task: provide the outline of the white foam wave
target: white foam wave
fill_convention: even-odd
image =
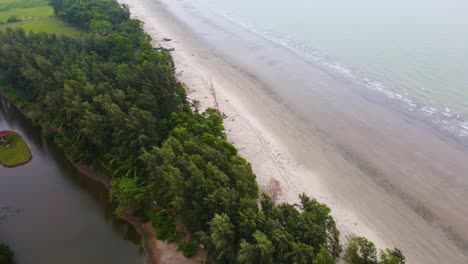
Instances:
[[[447,107],[443,107],[439,109],[425,104],[416,98],[406,93],[403,95],[397,92],[394,88],[390,87],[383,82],[375,80],[351,66],[340,63],[335,60],[330,56],[304,43],[295,40],[293,36],[284,36],[276,35],[268,31],[258,31],[255,27],[253,23],[249,23],[247,19],[239,17],[234,14],[226,12],[222,10],[213,10],[219,15],[235,24],[244,28],[294,52],[308,61],[317,63],[317,65],[336,73],[352,81],[358,85],[363,86],[378,92],[393,101],[399,103],[402,107],[410,112],[416,113],[418,112],[430,118],[431,123],[438,126],[445,131],[462,138],[468,147],[468,122],[465,122],[462,118]],[[423,87],[419,90],[429,93],[428,89]]]

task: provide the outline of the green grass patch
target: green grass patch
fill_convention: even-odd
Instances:
[[[0,144],[0,164],[6,167],[13,167],[21,165],[26,163],[31,160],[32,156],[30,151],[28,147],[19,134],[15,132],[11,131],[11,139],[9,144]]]
[[[3,11],[12,9],[17,8],[28,8],[32,7],[47,6],[49,1],[45,0],[0,0],[0,12]]]
[[[53,16],[53,9],[49,6],[38,6],[40,7],[28,8],[15,8],[4,11],[0,11],[0,31],[6,30],[7,27],[16,28],[21,28],[27,32],[31,31],[36,32],[40,32],[70,35],[77,36],[83,33],[83,31]],[[8,19],[17,18],[18,22],[7,23]]]
[[[28,8],[18,8],[12,9],[5,11],[0,11],[0,23],[6,23],[9,18],[15,16],[20,20],[26,20],[29,18],[46,18],[50,16],[53,16],[53,10],[51,7],[47,6],[42,6],[44,7]]]
[[[27,32],[32,31],[37,33],[40,32],[50,33],[61,34],[76,36],[80,35],[84,32],[82,30],[78,29],[55,17],[49,17],[51,18],[33,20],[29,20],[13,23],[4,24],[0,26],[0,30],[6,30],[7,27],[16,28],[21,28]]]

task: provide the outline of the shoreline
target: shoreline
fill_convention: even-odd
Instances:
[[[204,259],[204,254],[201,249],[190,259],[185,258],[178,250],[176,245],[167,243],[157,239],[150,222],[145,223],[133,215],[133,208],[126,208],[122,215],[118,217],[132,226],[141,238],[141,245],[145,252],[145,264],[161,264],[170,263],[191,264],[200,263],[200,261]],[[80,173],[93,180],[105,186],[109,192],[113,184],[111,178],[100,172],[93,170],[89,165],[75,162],[72,159],[67,153],[62,153],[65,157]],[[26,111],[17,107],[15,103],[4,93],[0,91],[0,96],[10,103],[20,113],[29,120],[29,118]]]
[[[27,148],[28,148],[29,155],[29,159],[25,161],[15,165],[11,166],[5,165],[0,162],[0,166],[1,165],[6,168],[13,168],[21,166],[26,164],[30,162],[33,158],[31,151],[29,148],[29,146],[25,143]],[[25,142],[20,134],[14,131],[9,131],[16,133],[19,138],[21,138],[22,141]],[[8,100],[4,95],[0,93],[0,96]]]
[[[168,243],[158,240],[150,222],[143,222],[133,215],[133,208],[128,208],[118,217],[131,225],[141,237],[141,245],[145,251],[146,256],[145,259],[145,264],[156,264],[173,263],[188,264],[199,263],[203,259],[203,255],[200,250],[190,259],[185,258],[178,250],[176,245]],[[65,154],[65,156],[70,163],[80,172],[90,178],[104,185],[110,191],[112,184],[111,178],[104,174],[93,170],[89,165],[74,162],[71,157]]]
[[[239,94],[230,93],[230,88],[238,82],[249,85],[248,89],[261,100],[270,100],[259,93],[253,91],[264,85],[243,74],[234,67],[225,68],[227,64],[222,58],[216,57],[212,63],[220,71],[215,71],[203,61],[205,54],[204,50],[199,50],[191,41],[176,30],[185,26],[170,15],[165,13],[169,10],[161,10],[166,16],[167,25],[156,15],[152,15],[145,9],[144,0],[118,0],[119,3],[129,5],[131,17],[142,21],[144,31],[152,37],[152,43],[155,48],[169,50],[175,65],[177,78],[186,88],[187,96],[190,101],[198,101],[200,105],[199,110],[203,111],[208,108],[217,108],[224,117],[224,125],[228,140],[237,148],[241,156],[251,163],[257,178],[257,182],[261,190],[267,193],[271,179],[277,180],[282,188],[282,193],[278,200],[279,204],[283,202],[293,204],[298,202],[298,195],[304,192],[330,207],[343,241],[349,235],[358,235],[367,237],[381,248],[393,247],[381,239],[381,237],[358,219],[357,214],[348,208],[344,209],[334,197],[328,195],[329,191],[323,185],[318,176],[307,169],[300,161],[296,160],[285,145],[253,114],[248,111]],[[313,184],[313,189],[304,189],[300,182],[304,180]],[[289,108],[278,111],[289,112]],[[157,5],[164,5],[158,1]],[[171,38],[170,42],[164,39]],[[285,106],[279,105],[280,109]],[[295,181],[299,180],[299,184]]]
[[[462,216],[468,215],[468,210],[463,209],[463,184],[456,182],[461,172],[466,171],[463,160],[468,154],[455,147],[454,143],[441,137],[422,121],[413,119],[389,107],[383,99],[366,90],[354,87],[342,79],[298,59],[282,47],[274,47],[267,41],[227,22],[205,17],[210,12],[181,1],[118,0],[130,6],[131,16],[144,22],[143,28],[153,39],[152,46],[171,49],[178,80],[186,86],[188,99],[199,101],[201,110],[218,105],[220,111],[225,117],[224,123],[228,140],[235,145],[241,155],[251,163],[261,190],[267,191],[270,179],[278,180],[284,191],[278,202],[296,203],[298,194],[304,192],[330,207],[344,242],[346,235],[354,234],[366,237],[374,242],[378,248],[401,248],[410,263],[466,263],[468,259],[465,249],[468,244]],[[444,190],[451,190],[448,195]]]
[[[153,0],[119,0],[131,4],[132,16],[144,22],[144,30],[153,37],[153,47],[171,51],[177,79],[185,86],[188,99],[202,111],[209,107],[217,108],[224,118],[224,125],[228,140],[236,146],[240,155],[252,164],[260,189],[267,192],[272,180],[279,182],[283,190],[278,202],[297,203],[297,194],[304,192],[330,207],[343,238],[350,233],[364,236],[375,242],[377,248],[396,247],[402,249],[409,263],[468,263],[468,209],[465,202],[468,198],[468,178],[463,176],[468,169],[468,152],[444,137],[439,136],[422,121],[395,111],[385,101],[366,90],[346,84],[339,76],[335,76],[313,65],[307,65],[278,47],[271,47],[266,41],[206,16],[206,10],[199,11],[187,1]],[[121,218],[133,226],[141,236],[148,263],[171,262],[184,263],[182,259],[176,259],[178,252],[165,243],[156,240],[151,226],[132,216],[132,209],[128,208]],[[82,173],[111,189],[112,180],[104,174],[94,171],[88,165],[72,163]]]
[[[150,222],[144,222],[133,215],[133,208],[126,208],[119,218],[131,225],[141,237],[141,245],[145,251],[145,264],[157,264],[172,263],[189,264],[200,263],[204,256],[201,249],[191,258],[187,260],[178,250],[176,245],[167,243],[163,241],[158,240]],[[69,155],[65,155],[66,159],[81,173],[91,179],[102,184],[110,191],[112,184],[111,178],[104,174],[94,170],[88,165],[74,162]]]
[[[26,146],[28,149],[30,158],[26,161],[22,163],[12,166],[8,166],[1,163],[0,164],[2,166],[6,168],[13,168],[21,166],[26,164],[30,162],[33,158],[32,152],[31,151],[29,147],[24,140],[20,134],[13,131],[14,132],[25,142]],[[26,112],[16,106],[11,99],[2,92],[0,88],[0,96],[9,102],[16,108],[16,110],[23,114],[26,118],[27,117]]]

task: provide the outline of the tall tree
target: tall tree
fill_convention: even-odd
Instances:
[[[234,238],[235,234],[234,231],[234,227],[229,218],[225,213],[220,215],[216,214],[213,219],[209,222],[210,230],[210,234],[211,242],[216,252],[216,258],[219,263],[232,263],[234,260],[234,254],[235,250],[234,245]]]
[[[320,250],[314,259],[313,264],[334,264],[336,263],[335,259],[328,251],[325,247],[321,247]]]
[[[343,259],[345,263],[352,264],[378,264],[377,251],[375,245],[364,237],[352,237],[349,241],[348,245],[344,253]]]
[[[275,263],[273,256],[275,249],[272,243],[265,234],[257,230],[253,235],[254,241],[253,243],[249,243],[244,240],[242,240],[240,244],[240,248],[238,258],[239,263],[247,263],[270,264]]]
[[[406,259],[405,257],[399,249],[395,248],[393,249],[387,249],[383,251],[381,251],[381,259],[379,262],[379,264],[404,264],[406,263]]]

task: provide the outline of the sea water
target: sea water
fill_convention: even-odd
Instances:
[[[316,62],[338,75],[344,76],[361,86],[375,90],[395,101],[407,110],[417,112],[426,117],[443,130],[462,138],[468,136],[468,1],[458,0],[410,0],[356,0],[350,1],[328,0],[198,0],[199,4],[204,4],[220,15],[279,44],[295,51],[306,59]]]

